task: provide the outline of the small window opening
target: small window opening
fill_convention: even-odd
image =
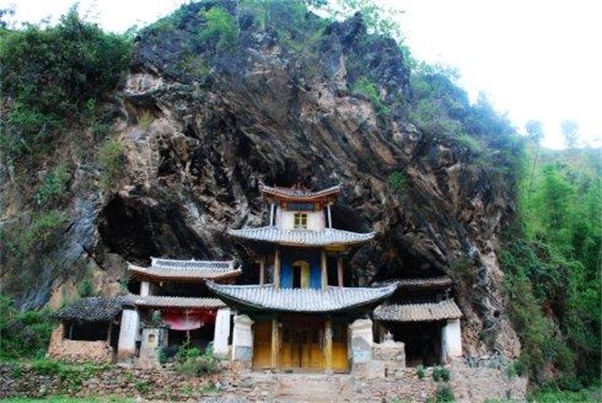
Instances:
[[[297,229],[307,229],[307,224],[308,214],[306,213],[295,213],[294,216],[294,228]]]
[[[102,341],[107,340],[109,324],[105,322],[87,322],[85,323],[78,323],[66,324],[65,329],[64,338],[69,340],[92,341]]]

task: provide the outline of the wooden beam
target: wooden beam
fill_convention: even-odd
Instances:
[[[332,362],[333,364],[332,357],[332,322],[330,318],[325,320],[324,343],[324,366],[325,370],[332,370]]]
[[[278,362],[280,346],[280,339],[279,332],[278,319],[273,317],[272,321],[271,354],[271,367],[275,369],[278,368]]]
[[[111,341],[112,326],[113,322],[112,324],[113,319],[111,319],[111,321],[109,323],[107,333],[107,344],[110,345]]]
[[[321,268],[322,290],[324,291],[327,289],[328,285],[327,261],[326,251],[322,250],[321,253]]]
[[[343,260],[341,255],[337,256],[337,266],[338,282],[338,286],[343,288],[344,284],[344,279],[343,264]]]
[[[280,251],[279,247],[276,247],[275,255],[274,270],[274,289],[278,290],[279,288],[280,290],[280,272],[281,260]]]
[[[260,259],[260,277],[259,281],[260,285],[264,285],[265,283],[265,271],[266,261],[266,257],[264,254]]]

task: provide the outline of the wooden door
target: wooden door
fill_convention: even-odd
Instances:
[[[343,323],[333,323],[332,350],[332,360],[333,370],[339,372],[344,372],[348,371],[347,330],[347,325]]]
[[[279,360],[281,369],[322,369],[324,360],[322,349],[322,341],[323,333],[320,327],[298,324],[294,328],[292,324],[285,324],[282,330],[282,334]]]
[[[258,321],[253,325],[254,331],[253,356],[253,368],[269,368],[272,364],[271,360],[272,330],[272,321]]]

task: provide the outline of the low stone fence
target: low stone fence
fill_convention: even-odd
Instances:
[[[84,398],[91,397],[138,397],[150,400],[177,401],[185,401],[203,395],[213,395],[219,391],[220,380],[225,372],[198,377],[193,377],[177,373],[169,370],[124,368],[113,366],[98,370],[86,371],[84,363],[79,366],[85,368],[80,371],[75,370],[68,372],[61,370],[55,372],[41,371],[30,364],[21,365],[9,364],[0,364],[0,399],[10,397],[17,397],[22,396],[40,398],[48,396],[68,396]]]

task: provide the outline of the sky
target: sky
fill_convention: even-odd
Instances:
[[[507,114],[519,132],[524,132],[524,123],[530,119],[541,120],[546,136],[541,144],[548,148],[559,149],[565,147],[560,124],[565,119],[575,120],[579,124],[581,145],[602,146],[602,57],[599,43],[602,38],[602,25],[599,21],[602,3],[592,0],[381,0],[386,6],[403,11],[399,18],[406,42],[416,60],[453,66],[459,71],[461,77],[459,83],[475,101],[479,92],[484,92],[499,112]],[[113,0],[80,0],[79,12],[109,31],[122,32],[134,25],[143,26],[172,11],[187,0],[127,0],[117,3]],[[16,12],[13,21],[37,22],[50,16],[52,22],[69,9],[75,0],[0,0],[0,9],[13,5]]]

